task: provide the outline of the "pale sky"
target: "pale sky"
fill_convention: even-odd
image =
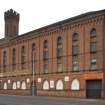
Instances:
[[[79,15],[80,14],[85,13],[89,11],[94,11],[98,10],[105,9],[105,0],[0,0],[0,38],[3,38],[4,36],[4,12],[12,8],[14,10],[20,13],[20,21],[19,30],[19,34],[22,34],[36,29],[62,20],[75,16]]]

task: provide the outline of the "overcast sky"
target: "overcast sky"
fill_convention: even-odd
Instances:
[[[59,21],[75,16],[80,14],[85,13],[89,11],[94,11],[98,10],[105,9],[105,0],[0,0],[0,38],[4,37],[4,12],[12,8],[13,9],[19,13],[20,13],[20,19],[19,34],[22,34],[36,29],[53,23]]]

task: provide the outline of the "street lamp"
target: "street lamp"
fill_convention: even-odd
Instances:
[[[34,52],[33,50],[32,55],[32,96],[35,96],[35,84],[34,79],[35,81],[34,77],[35,73],[35,61],[34,56],[35,58]]]

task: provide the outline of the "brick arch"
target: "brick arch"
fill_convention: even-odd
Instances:
[[[21,89],[25,90],[27,88],[26,84],[27,86],[26,81],[22,81],[21,84]]]
[[[8,82],[4,82],[3,90],[4,88],[6,90],[8,88],[7,83]]]
[[[63,90],[64,89],[64,85],[63,80],[57,80],[56,83],[56,90]]]
[[[43,83],[43,90],[49,90],[50,88],[48,80],[44,80]]]
[[[80,81],[79,80],[75,78],[75,79],[72,80],[71,85],[71,90],[79,90],[80,88]]]

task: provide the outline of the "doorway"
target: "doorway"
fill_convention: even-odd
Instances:
[[[86,83],[86,97],[89,98],[101,98],[102,84],[102,80],[87,80]]]

